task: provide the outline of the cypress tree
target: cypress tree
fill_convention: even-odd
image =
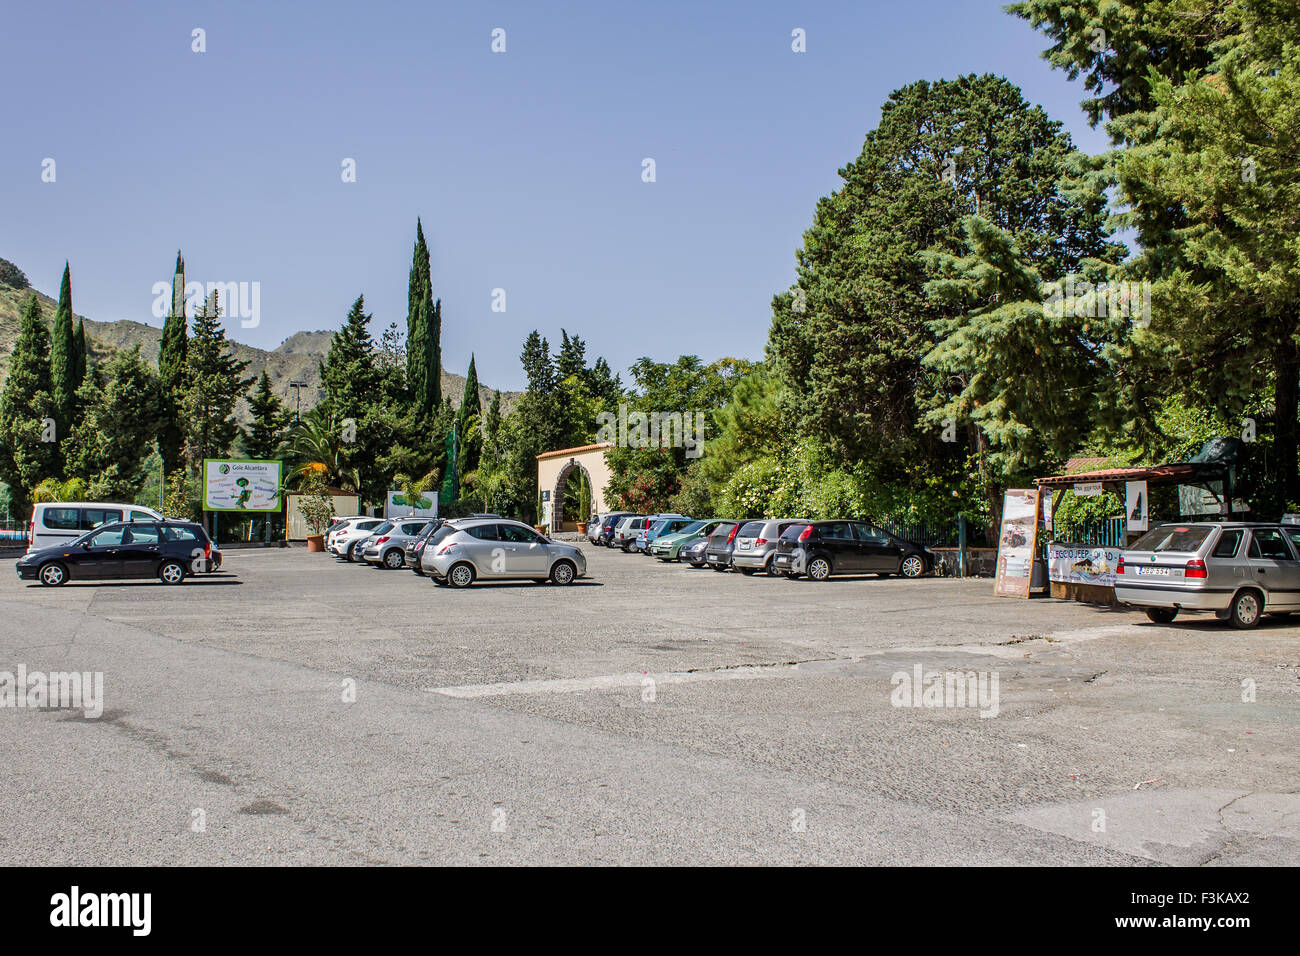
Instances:
[[[172,285],[172,305],[164,325],[158,356],[161,420],[158,436],[159,451],[168,470],[179,463],[185,439],[185,429],[179,413],[188,345],[185,309],[185,272],[184,261],[178,249]]]
[[[39,304],[34,294],[28,301],[20,322],[19,333],[10,357],[8,378],[0,395],[0,478],[9,486],[12,511],[24,516],[30,503],[30,490],[47,477],[56,477],[59,461],[57,441],[45,441],[48,436],[45,419],[55,417],[49,356],[49,336],[42,319]]]
[[[441,302],[434,298],[431,280],[430,254],[422,230],[422,223],[417,218],[417,236],[413,251],[413,259],[408,281],[407,356],[407,381],[410,398],[418,416],[427,416],[441,403],[441,364],[440,360]]]
[[[74,375],[75,386],[79,389],[86,379],[89,366],[89,360],[84,325],[84,319],[79,318],[75,329],[74,340],[76,363]]]
[[[481,451],[481,427],[482,411],[479,396],[479,384],[476,371],[474,356],[472,355],[467,374],[462,400],[457,415],[459,442],[459,455],[458,468],[461,474],[467,474],[477,467]]]
[[[427,356],[428,352],[429,280],[429,255],[422,229],[422,222],[417,217],[417,236],[413,250],[413,259],[408,281],[407,352],[407,384],[411,399],[419,414],[429,411],[422,400],[426,390]]]
[[[69,265],[65,262],[65,268],[61,282],[58,305],[52,329],[50,359],[51,381],[60,436],[66,435],[71,431],[76,408],[76,390],[78,386],[76,348],[72,312]]]

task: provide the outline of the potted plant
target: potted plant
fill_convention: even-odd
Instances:
[[[308,528],[307,547],[309,552],[323,552],[325,548],[324,541],[324,532],[335,515],[332,496],[326,490],[323,477],[320,472],[312,471],[300,487],[297,507]]]

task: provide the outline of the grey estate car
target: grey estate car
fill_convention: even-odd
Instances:
[[[745,522],[736,534],[731,565],[746,575],[760,571],[774,574],[772,562],[778,539],[791,525],[807,523],[807,519],[767,519]]]
[[[1181,610],[1215,611],[1217,617],[1239,628],[1255,627],[1263,614],[1286,615],[1300,608],[1300,526],[1247,522],[1190,522],[1178,524],[1164,524],[1150,531],[1122,554],[1116,569],[1115,598],[1122,603],[1144,609],[1152,622],[1171,623]]]
[[[422,569],[439,584],[448,583],[457,588],[469,587],[475,580],[535,579],[566,585],[587,573],[585,555],[579,547],[546,538],[527,525],[510,519],[464,519],[443,526],[428,539],[421,556]]]

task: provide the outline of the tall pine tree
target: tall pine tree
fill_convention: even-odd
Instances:
[[[161,421],[158,436],[159,452],[169,470],[179,464],[184,445],[186,430],[180,414],[180,405],[183,392],[188,341],[185,308],[185,269],[183,257],[178,249],[172,284],[172,303],[163,328],[158,357]]]
[[[238,433],[238,426],[234,414],[238,399],[253,379],[241,377],[249,362],[236,360],[231,353],[220,318],[221,313],[218,294],[214,291],[194,318],[193,334],[188,343],[185,370],[185,386],[180,405],[188,427],[186,454],[191,468],[198,469],[204,458],[221,457],[228,453]]]
[[[39,304],[34,294],[28,301],[20,322],[19,333],[10,357],[8,376],[0,397],[0,477],[9,487],[12,512],[24,517],[30,504],[30,491],[45,478],[54,477],[59,466],[59,447],[48,426],[55,413],[49,357],[49,336],[42,319]]]
[[[72,309],[69,265],[65,262],[60,288],[58,305],[52,328],[50,362],[52,387],[60,438],[66,437],[71,432],[76,411],[76,391],[80,383],[77,374],[78,365]]]
[[[259,460],[274,460],[282,457],[286,429],[294,414],[286,410],[283,403],[273,390],[268,373],[264,368],[254,390],[248,399],[251,421],[242,431],[241,442],[244,454],[251,458]]]

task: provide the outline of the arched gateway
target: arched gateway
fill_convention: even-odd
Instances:
[[[577,515],[564,515],[563,510],[563,497],[565,484],[576,470],[585,473],[591,494],[590,513],[600,513],[606,510],[605,491],[611,476],[605,457],[605,451],[614,446],[609,441],[579,447],[545,452],[537,456],[538,487],[542,501],[539,523],[545,525],[550,533],[577,530]]]

